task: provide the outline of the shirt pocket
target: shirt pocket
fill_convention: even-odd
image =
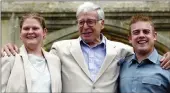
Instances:
[[[151,85],[161,86],[162,82],[158,79],[156,78],[146,77],[148,78],[143,78],[142,80],[142,84],[146,84]]]

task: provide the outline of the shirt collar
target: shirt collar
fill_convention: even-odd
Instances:
[[[155,64],[159,64],[159,60],[158,62],[159,58],[160,60],[159,55],[156,49],[154,48],[153,52],[145,59],[147,59],[151,62]],[[137,61],[136,55],[134,54],[130,62],[130,66],[132,63],[136,63]]]
[[[101,45],[103,45],[104,50],[106,47],[106,37],[102,34],[100,34],[101,40],[101,42],[95,46],[94,47]],[[81,45],[85,45],[89,47],[91,47],[84,41],[83,40],[81,37],[77,38],[79,39]]]
[[[130,62],[129,66],[132,65],[132,64],[137,62],[137,58],[136,58],[135,54],[133,54],[130,60]]]
[[[159,55],[156,49],[154,49],[154,50],[147,58],[152,62],[156,64],[159,64],[158,57],[159,59]]]

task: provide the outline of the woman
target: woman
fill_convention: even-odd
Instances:
[[[1,66],[2,64],[2,85],[1,83],[2,88],[2,92],[50,92],[61,92],[61,66],[59,58],[56,56],[48,53],[42,49],[43,41],[45,39],[47,31],[45,24],[45,20],[39,15],[35,13],[29,13],[31,14],[27,14],[21,18],[20,25],[20,39],[22,40],[23,44],[25,44],[20,47],[20,53],[15,56],[9,56],[11,57],[5,56],[4,57],[3,56]]]

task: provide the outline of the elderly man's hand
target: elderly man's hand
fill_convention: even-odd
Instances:
[[[161,62],[161,67],[163,67],[165,69],[170,69],[170,52],[168,52],[162,56],[164,57],[160,60]]]
[[[5,45],[4,45],[2,49],[1,50],[1,57],[5,56],[6,53],[8,56],[12,55],[16,56],[14,55],[17,54],[19,51],[18,47],[14,44],[10,43],[9,43]]]

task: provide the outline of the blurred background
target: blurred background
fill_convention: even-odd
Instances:
[[[76,10],[78,6],[84,2],[85,1],[38,1],[40,0],[35,1],[13,0],[3,0],[5,1],[1,1],[1,30],[2,46],[5,44],[10,43],[8,42],[14,43],[21,47],[22,43],[20,40],[19,35],[20,31],[19,24],[20,17],[24,14],[28,12],[37,12],[41,14],[46,19],[46,23],[48,31],[47,37],[45,41],[44,42],[44,48],[48,51],[53,43],[53,42],[61,40],[77,38],[79,36],[78,33],[76,21]],[[105,13],[105,27],[102,32],[108,39],[125,43],[129,45],[130,45],[127,38],[128,29],[130,17],[136,14],[142,14],[150,16],[153,20],[155,24],[155,28],[158,34],[157,42],[156,42],[155,46],[158,50],[160,54],[167,52],[165,51],[170,51],[170,1],[156,1],[158,0],[150,1],[130,1],[126,0],[116,1],[99,1],[95,0],[97,1],[91,1],[99,5],[104,9]]]

